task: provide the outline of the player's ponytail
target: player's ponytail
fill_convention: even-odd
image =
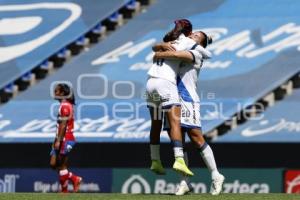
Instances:
[[[165,42],[169,42],[175,40],[182,34],[186,35],[184,36],[189,36],[192,32],[192,25],[190,21],[186,19],[179,19],[181,20],[177,20],[173,23],[175,23],[175,27],[169,32],[164,36],[163,41]]]

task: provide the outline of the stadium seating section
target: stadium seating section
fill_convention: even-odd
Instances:
[[[300,97],[300,91],[298,88],[293,94],[282,101],[276,104],[265,112],[260,115],[258,115],[256,120],[251,120],[240,126],[234,130],[223,136],[217,138],[215,142],[299,142],[300,138],[299,135],[300,129],[300,125],[299,121],[298,114],[295,109],[300,109],[300,103],[299,101]]]
[[[12,82],[22,76],[26,75],[35,67],[44,63],[52,55],[60,53],[64,53],[65,47],[74,41],[80,42],[82,36],[93,28],[101,29],[101,21],[113,15],[115,11],[122,7],[126,1],[122,0],[100,1],[93,0],[88,3],[81,1],[59,1],[46,2],[33,0],[29,1],[22,1],[15,0],[11,1],[1,1],[0,11],[0,25],[1,29],[0,36],[1,47],[0,58],[0,68],[1,72],[0,77],[0,88],[7,86]]]
[[[70,81],[75,89],[77,100],[77,118],[75,130],[78,140],[82,142],[147,142],[150,122],[143,96],[147,76],[146,72],[152,62],[151,45],[161,40],[163,35],[173,26],[173,19],[186,18],[192,21],[195,30],[200,29],[213,36],[215,42],[209,47],[214,57],[202,67],[199,83],[199,91],[202,101],[201,113],[203,120],[203,129],[205,133],[211,133],[226,122],[232,121],[232,117],[260,100],[300,72],[299,41],[300,19],[299,10],[300,2],[275,0],[262,3],[258,0],[247,0],[243,1],[227,0],[196,1],[190,0],[157,0],[143,13],[135,17],[96,45],[75,57],[57,71],[0,107],[0,142],[51,142],[55,129],[55,104],[50,95],[50,86],[56,81]],[[124,0],[96,1],[74,1],[39,4],[40,0],[22,4],[12,1],[8,4],[17,6],[0,5],[0,16],[9,20],[20,20],[28,23],[27,30],[22,30],[18,33],[1,33],[0,64],[0,87],[6,86],[18,77],[25,74],[44,61],[50,56],[60,52],[69,44],[94,27],[99,28],[99,22],[111,15],[124,4]],[[282,119],[288,121],[297,121],[296,115],[292,114],[291,104],[297,107],[300,95],[297,93],[266,111],[264,120],[249,122],[240,126],[231,134],[220,137],[217,141],[237,140],[246,141],[280,141],[285,134],[291,135],[286,141],[300,140],[284,129],[277,133],[260,135],[253,137],[245,137],[242,132],[253,127],[273,125],[273,118],[275,124]],[[23,48],[32,41],[31,49]],[[167,137],[163,134],[162,141],[167,142]],[[6,22],[0,19],[0,26]],[[168,5],[172,1],[172,10]]]

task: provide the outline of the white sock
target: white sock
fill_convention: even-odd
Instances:
[[[183,148],[181,147],[173,147],[174,155],[175,158],[181,157],[182,159],[184,157]]]
[[[160,160],[160,146],[159,144],[157,145],[150,144],[150,152],[151,160]]]
[[[63,169],[65,170],[60,170],[59,173],[60,176],[64,176],[64,175],[68,174],[68,169]]]
[[[202,153],[200,153],[207,167],[211,173],[211,178],[214,179],[220,174],[217,168],[213,152],[209,145],[208,145],[200,152]]]

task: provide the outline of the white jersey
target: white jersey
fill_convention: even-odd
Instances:
[[[181,62],[177,79],[177,85],[180,96],[183,101],[188,102],[200,102],[200,100],[199,96],[197,92],[197,85],[199,73],[201,67],[204,59],[208,59],[212,56],[210,52],[199,45],[197,45],[194,49],[189,51],[193,54],[194,59],[194,63],[191,63]]]
[[[181,62],[180,60],[176,60],[160,59],[162,60],[158,60],[158,62],[152,64],[151,68],[149,69],[148,74],[151,77],[164,79],[176,84],[176,78],[179,72],[179,67]],[[195,41],[181,34],[178,39],[174,41],[173,45],[177,51],[184,50],[190,50],[196,44]]]

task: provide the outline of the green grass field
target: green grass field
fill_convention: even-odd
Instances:
[[[179,199],[184,200],[300,200],[300,195],[275,194],[222,194],[218,196],[212,196],[208,194],[188,195],[184,196],[164,195],[138,195],[140,194],[135,195],[115,194],[52,194],[30,193],[18,193],[14,194],[12,193],[10,194],[0,194],[0,200],[153,200],[175,200]]]

